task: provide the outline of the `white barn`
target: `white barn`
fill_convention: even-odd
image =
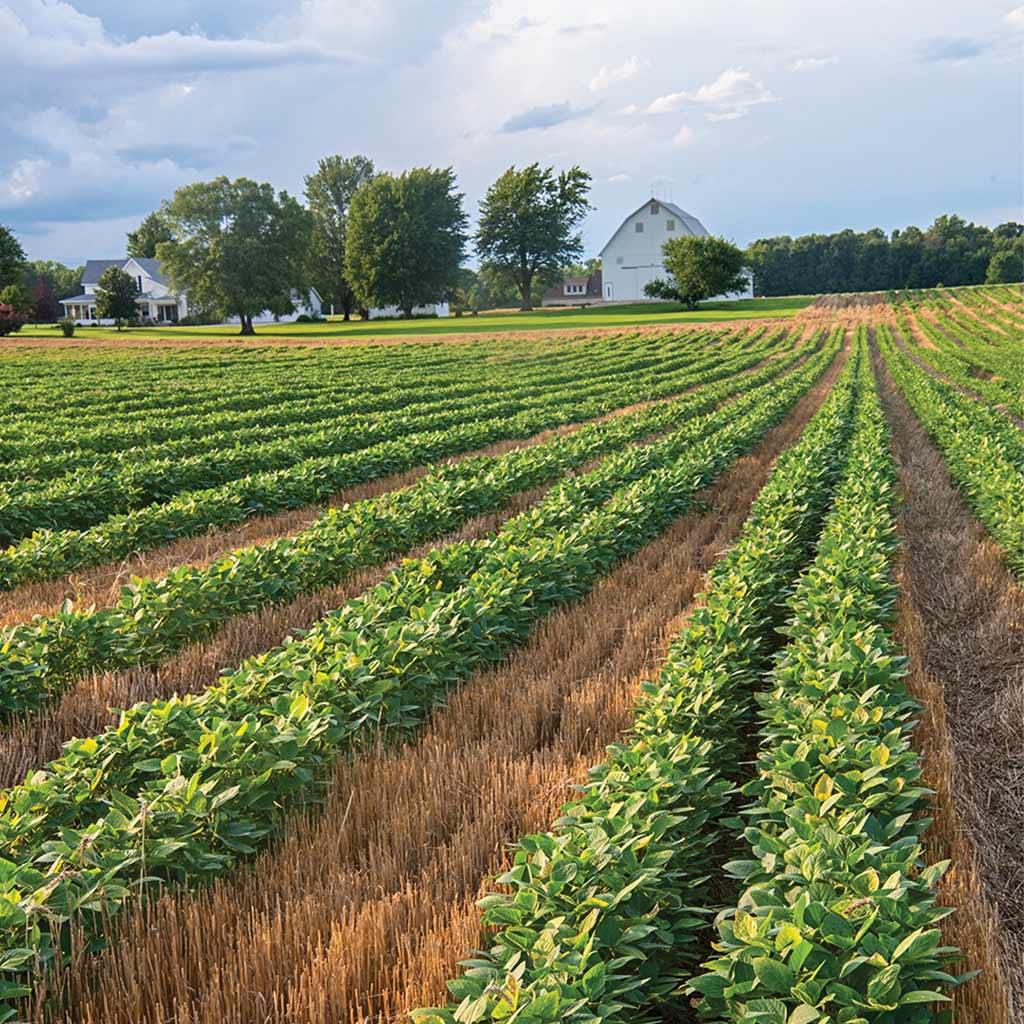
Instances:
[[[682,236],[708,237],[710,233],[698,219],[671,202],[651,197],[625,219],[600,252],[602,266],[603,302],[651,301],[644,293],[644,286],[651,281],[667,276],[663,265],[662,248],[667,240]],[[747,291],[715,298],[737,298],[752,297],[752,288],[749,284]]]

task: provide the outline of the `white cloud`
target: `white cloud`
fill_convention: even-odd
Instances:
[[[632,181],[632,176],[625,173],[618,173],[608,177],[608,183],[617,184],[627,183]]]
[[[299,39],[272,43],[255,39],[210,39],[198,33],[183,34],[175,30],[122,42],[107,33],[100,19],[82,14],[69,3],[43,0],[10,0],[0,7],[0,38],[4,39],[6,61],[33,69],[66,72],[84,67],[95,73],[237,71],[287,65],[362,61],[341,52],[327,50],[317,42]]]
[[[613,84],[633,79],[645,68],[650,65],[650,61],[641,61],[637,56],[631,56],[622,64],[614,67],[602,66],[595,76],[590,80],[589,87],[591,92],[605,91]]]
[[[706,112],[705,117],[708,121],[714,123],[735,120],[745,117],[749,112],[748,108],[737,109],[718,112],[710,111]]]
[[[683,125],[672,138],[672,145],[678,147],[684,147],[692,144],[695,140],[695,134],[689,126]]]
[[[1024,6],[1020,6],[1010,11],[1004,16],[1004,20],[1009,26],[1015,30],[1024,30]]]
[[[793,61],[787,64],[787,70],[798,73],[802,72],[818,70],[827,66],[837,64],[840,59],[834,55],[832,56],[817,58],[813,57],[809,58],[801,58]]]
[[[639,112],[640,108],[635,104],[629,104],[622,108],[621,107],[620,113],[624,115],[633,115]]]
[[[700,86],[696,91],[682,91],[661,96],[652,101],[645,112],[654,114],[675,112],[688,103],[738,108],[776,101],[776,97],[761,83],[755,80],[751,72],[740,68],[728,68],[713,81]]]
[[[0,185],[0,195],[4,194],[16,203],[26,201],[38,192],[41,186],[40,178],[47,165],[43,160],[22,159],[15,163],[5,182]]]

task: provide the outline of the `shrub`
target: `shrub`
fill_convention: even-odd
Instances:
[[[59,324],[61,330],[64,337],[68,338],[73,337],[76,325],[74,321],[68,317],[60,321]]]
[[[12,305],[5,303],[0,303],[0,336],[5,336],[18,331],[27,318],[16,310]]]

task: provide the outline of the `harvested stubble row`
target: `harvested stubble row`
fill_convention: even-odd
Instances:
[[[305,459],[286,469],[258,473],[209,489],[182,493],[166,502],[144,507],[84,530],[41,530],[0,554],[0,587],[8,589],[22,582],[59,577],[80,567],[98,564],[210,528],[239,523],[251,517],[325,500],[342,488],[511,437],[526,437],[548,427],[590,419],[636,401],[667,397],[693,385],[725,378],[760,361],[780,342],[783,332],[778,332],[760,346],[735,353],[713,365],[694,365],[689,356],[683,369],[633,379],[627,370],[617,382],[595,385],[596,397],[579,388],[550,400],[536,399],[531,407],[510,416],[493,411],[489,418],[452,426],[444,419],[442,429],[408,434],[338,455]]]
[[[4,796],[0,838],[14,860],[2,883],[5,892],[24,892],[5,931],[12,947],[30,939],[29,952],[8,954],[7,970],[18,976],[66,953],[69,916],[93,935],[116,909],[161,878],[193,882],[223,873],[272,834],[280,824],[281,806],[307,795],[338,753],[383,727],[396,737],[413,730],[447,689],[521,640],[540,616],[585,592],[618,561],[641,546],[687,508],[694,494],[779,420],[836,355],[832,344],[712,433],[701,435],[699,421],[661,441],[612,456],[596,470],[562,484],[540,504],[485,541],[455,545],[407,566],[290,645],[251,661],[199,696],[139,706],[124,714],[120,729],[70,744],[63,758]]]
[[[83,674],[102,668],[113,670],[138,664],[155,665],[186,645],[201,641],[230,619],[333,584],[357,568],[378,563],[453,530],[472,517],[495,510],[516,493],[548,483],[598,457],[702,415],[741,390],[748,394],[779,376],[808,353],[801,347],[752,374],[737,374],[664,404],[584,427],[569,438],[561,437],[501,456],[477,458],[437,468],[411,487],[327,512],[308,529],[275,542],[234,552],[201,569],[185,566],[160,579],[138,580],[126,587],[114,608],[63,612],[14,627],[0,637],[0,717],[19,714],[37,707]]]

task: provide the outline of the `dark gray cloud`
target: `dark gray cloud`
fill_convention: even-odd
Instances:
[[[935,37],[921,41],[917,48],[917,59],[926,62],[952,62],[972,59],[986,53],[991,47],[991,42],[969,37]]]
[[[573,108],[569,102],[562,102],[548,105],[536,106],[509,118],[502,125],[500,131],[504,133],[515,133],[538,129],[544,129],[587,116],[593,111],[594,107]]]

